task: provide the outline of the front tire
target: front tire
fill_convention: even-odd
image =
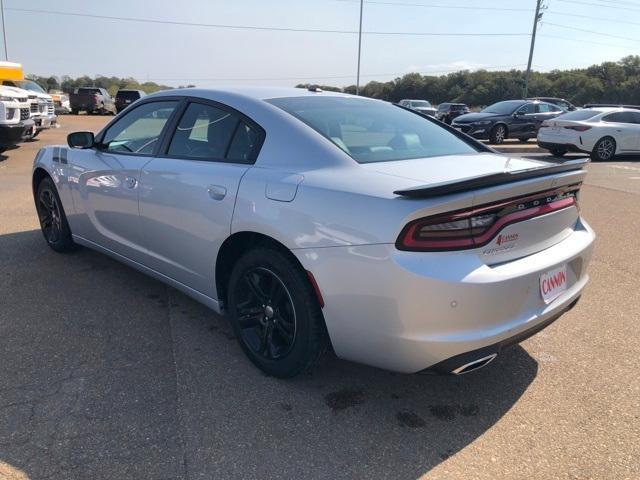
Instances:
[[[72,251],[77,249],[77,245],[73,241],[71,233],[63,207],[55,186],[51,178],[47,177],[39,183],[36,193],[36,208],[40,223],[42,233],[49,247],[58,252],[63,253]]]
[[[502,144],[507,137],[507,129],[505,125],[499,124],[494,127],[491,131],[489,140],[491,144]]]
[[[557,148],[549,150],[552,155],[556,157],[560,157],[564,156],[567,152],[567,149],[561,148]]]
[[[321,310],[317,298],[304,270],[285,253],[274,248],[260,247],[248,252],[241,257],[233,268],[228,287],[228,293],[230,320],[235,334],[244,352],[257,367],[268,375],[280,378],[289,378],[304,372],[310,371],[327,348],[328,339]]]
[[[595,145],[591,153],[591,159],[594,161],[607,161],[611,160],[615,156],[616,148],[616,144],[615,140],[611,137],[602,137]]]

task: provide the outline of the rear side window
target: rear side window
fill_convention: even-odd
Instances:
[[[169,146],[168,155],[183,158],[202,160],[225,161],[236,163],[251,163],[260,141],[260,134],[256,129],[241,119],[239,115],[210,105],[198,103],[190,103],[183,115],[177,127]]]
[[[617,112],[603,117],[602,121],[606,122],[619,123],[636,123],[635,118],[633,112]]]
[[[517,113],[522,115],[523,114],[531,114],[535,113],[535,105],[533,104],[527,104],[518,109]]]
[[[583,110],[578,110],[563,114],[556,118],[564,120],[581,121],[587,120],[596,116],[602,112],[585,109]]]
[[[554,105],[548,104],[543,104],[537,104],[538,112],[541,113],[558,112],[562,110],[558,107]]]
[[[399,160],[478,152],[476,148],[441,126],[419,115],[388,103],[351,97],[329,96],[308,96],[270,99],[269,102],[287,112],[306,124],[328,139],[359,163],[367,163]]]

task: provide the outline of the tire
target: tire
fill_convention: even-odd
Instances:
[[[489,138],[491,144],[502,144],[508,135],[508,131],[506,126],[502,124],[498,124],[492,128]]]
[[[552,155],[557,157],[561,157],[565,155],[567,153],[567,149],[561,148],[557,148],[549,150]]]
[[[328,338],[320,306],[314,290],[304,270],[285,253],[274,248],[260,247],[245,253],[233,267],[228,286],[228,301],[231,325],[244,352],[257,367],[268,375],[280,378],[289,378],[311,370],[328,347]]]
[[[593,161],[608,161],[612,159],[615,155],[616,147],[616,143],[614,138],[607,136],[599,140],[595,145],[592,151],[590,156]]]
[[[36,193],[36,205],[42,233],[47,243],[54,251],[62,253],[73,251],[77,249],[77,245],[73,241],[70,230],[64,210],[53,181],[49,177],[45,177],[38,186]]]
[[[77,109],[72,109],[71,112],[71,114],[76,115],[80,114],[79,113],[79,110]]]

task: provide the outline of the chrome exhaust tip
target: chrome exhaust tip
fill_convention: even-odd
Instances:
[[[497,357],[497,352],[492,354],[467,363],[451,371],[451,374],[460,375],[468,373],[481,368],[487,365]]]

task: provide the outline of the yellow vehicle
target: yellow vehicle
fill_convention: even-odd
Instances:
[[[25,80],[23,68],[21,64],[12,62],[0,62],[0,79],[5,80]]]

